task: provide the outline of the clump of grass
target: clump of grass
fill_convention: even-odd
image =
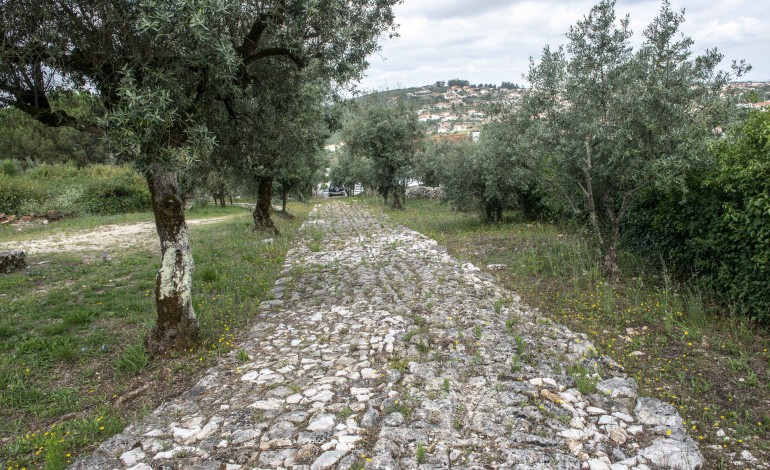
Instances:
[[[134,376],[139,374],[146,366],[149,360],[149,358],[143,344],[134,344],[134,345],[127,347],[119,357],[115,360],[114,367],[117,374],[124,376]]]
[[[393,370],[397,370],[402,372],[408,369],[409,358],[404,358],[394,357],[389,364],[389,368]]]
[[[210,267],[205,267],[207,268],[202,269],[200,273],[199,277],[202,282],[213,282],[217,281],[218,277],[217,273],[214,269]]]
[[[513,317],[510,317],[505,320],[505,328],[507,333],[509,334],[513,334],[514,330],[514,328],[517,324],[517,319]]]
[[[422,464],[426,462],[427,462],[427,451],[423,443],[419,441],[416,452],[416,456],[418,464]]]
[[[590,394],[596,392],[597,388],[598,378],[592,374],[584,367],[580,365],[576,365],[568,367],[568,373],[575,381],[577,390],[582,394]]]
[[[353,415],[353,411],[350,407],[346,406],[339,412],[340,421],[344,421],[348,418]]]

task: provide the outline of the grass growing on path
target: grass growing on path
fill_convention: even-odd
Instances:
[[[633,256],[624,254],[620,261],[625,271],[618,282],[609,283],[599,275],[599,254],[583,236],[548,224],[515,222],[498,225],[485,225],[473,214],[453,212],[448,206],[426,200],[408,200],[405,211],[386,211],[393,220],[435,239],[457,257],[474,263],[482,269],[489,264],[504,264],[505,268],[491,272],[502,285],[522,296],[529,305],[540,308],[554,320],[589,335],[600,353],[610,356],[625,367],[627,373],[638,380],[643,394],[660,398],[678,408],[692,437],[699,443],[710,468],[751,468],[753,463],[746,461],[739,467],[733,464],[746,449],[762,463],[770,460],[770,331],[748,323],[740,317],[721,310],[701,288],[674,284],[666,275],[651,269]],[[365,200],[373,209],[382,210],[381,201]]]
[[[151,361],[144,351],[143,338],[153,325],[155,317],[153,290],[159,254],[148,245],[110,254],[113,259],[66,253],[27,256],[30,267],[23,272],[0,277],[0,462],[3,468],[63,468],[79,454],[122,429],[124,425],[195,382],[219,354],[230,352],[275,280],[295,232],[312,206],[294,203],[289,208],[295,220],[275,219],[283,235],[269,244],[262,241],[267,235],[251,232],[250,214],[242,208],[208,209],[191,217],[233,215],[224,222],[190,227],[195,265],[193,300],[204,341],[201,349],[166,359]],[[148,214],[135,221],[152,221]]]

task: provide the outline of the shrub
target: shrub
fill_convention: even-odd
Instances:
[[[22,170],[20,164],[16,160],[10,159],[4,159],[0,161],[0,175],[3,175],[12,177],[18,175]]]
[[[761,322],[770,322],[770,243],[770,113],[755,112],[750,114],[744,123],[732,131],[729,138],[718,143],[714,149],[715,161],[712,167],[693,169],[687,179],[686,187],[662,194],[650,191],[636,212],[637,216],[630,224],[631,228],[629,241],[640,251],[652,258],[660,257],[670,264],[680,278],[695,278],[708,284],[733,309]]]
[[[91,168],[87,171],[88,177],[80,201],[83,211],[89,214],[102,215],[123,214],[121,213],[145,211],[151,209],[150,193],[144,180],[133,170],[123,167],[107,167],[98,164],[95,168]]]
[[[25,178],[7,176],[4,174],[0,174],[0,212],[18,216],[23,215],[23,209],[26,204],[42,201],[46,196],[45,191],[35,181],[31,181]]]
[[[0,211],[16,215],[31,214],[44,214],[50,210],[55,210],[67,215],[89,214],[96,215],[108,215],[149,210],[151,206],[150,194],[145,181],[132,168],[103,165],[96,165],[80,169],[72,164],[39,165],[13,178],[0,174]]]

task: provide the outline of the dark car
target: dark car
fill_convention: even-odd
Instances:
[[[346,196],[347,196],[347,193],[344,187],[345,186],[330,186],[328,190],[328,193],[329,197]]]

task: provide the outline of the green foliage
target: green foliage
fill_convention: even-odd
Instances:
[[[770,283],[770,160],[770,113],[755,111],[750,113],[742,124],[730,130],[728,137],[713,146],[714,163],[696,168],[687,173],[686,186],[665,193],[649,192],[638,208],[640,216],[629,225],[629,242],[648,256],[663,256],[680,278],[695,276],[718,293],[732,310],[764,322],[770,322],[770,293],[767,288]]]
[[[574,213],[587,222],[604,254],[602,270],[606,276],[618,273],[618,245],[623,223],[642,190],[654,184],[658,190],[680,183],[682,172],[706,157],[707,143],[716,124],[727,125],[732,106],[722,95],[722,89],[733,76],[739,76],[749,68],[743,64],[736,65],[733,75],[717,70],[722,57],[715,49],[695,58],[692,54],[693,41],[680,33],[679,28],[684,19],[683,13],[672,11],[669,3],[664,1],[659,14],[645,30],[643,44],[634,53],[630,44],[629,18],[616,19],[613,0],[601,0],[585,17],[569,30],[567,48],[553,51],[546,47],[539,65],[532,64],[529,75],[532,90],[524,104],[533,119],[540,142],[538,156],[551,172],[540,172],[549,183],[544,185],[565,200]]]
[[[420,464],[424,464],[427,460],[427,451],[424,444],[421,442],[419,442],[417,448],[416,453],[417,463]]]
[[[400,208],[403,192],[410,173],[413,158],[421,145],[422,131],[416,114],[404,100],[383,101],[376,96],[370,95],[358,103],[356,108],[347,119],[343,128],[343,136],[347,144],[345,150],[351,159],[360,159],[355,166],[361,168],[362,176],[367,176],[368,180],[361,181],[364,185],[376,188],[378,192],[387,201],[389,197],[394,208]]]
[[[584,366],[579,365],[569,366],[567,373],[575,380],[575,387],[580,393],[585,395],[588,394],[593,393],[597,390],[598,376],[590,373]]]
[[[111,215],[123,213],[149,210],[151,206],[150,194],[145,181],[135,172],[127,168],[109,167],[101,167],[98,172],[92,169],[86,174],[93,180],[85,186],[78,202],[83,213],[95,215]]]
[[[71,128],[51,127],[42,124],[21,111],[13,108],[0,109],[0,155],[8,159],[15,160],[21,167],[45,163],[51,164],[71,162],[80,165],[108,162],[110,158],[103,140],[96,134],[83,133]],[[71,112],[78,112],[91,120],[94,110],[90,108],[91,95],[79,94],[61,94],[53,100],[56,105]]]
[[[519,210],[525,219],[550,219],[558,213],[558,203],[542,188],[538,172],[532,159],[531,140],[526,134],[530,121],[528,116],[518,113],[511,113],[500,120],[485,126],[480,142],[475,144],[469,141],[456,143],[443,142],[429,145],[416,159],[415,176],[425,181],[431,181],[433,186],[441,185],[444,190],[444,199],[458,210],[477,210],[487,222],[501,223],[504,210]]]
[[[7,176],[0,173],[0,211],[7,214],[22,215],[24,211],[23,208],[29,201],[37,201],[45,198],[45,192],[36,181],[20,178]]]
[[[116,374],[123,376],[134,376],[140,373],[146,366],[149,360],[149,358],[142,344],[136,344],[126,348],[120,356],[115,361],[114,366]]]
[[[150,197],[146,182],[132,169],[127,167],[100,165],[78,168],[72,164],[45,165],[34,167],[14,177],[10,177],[0,174],[0,212],[18,215],[33,214],[44,215],[50,210],[58,211],[66,215],[86,214],[97,215],[111,215],[130,212],[144,211],[150,209]]]
[[[447,81],[447,86],[450,87],[457,86],[462,87],[471,85],[469,84],[471,83],[467,80],[457,79],[451,79]]]
[[[17,175],[21,173],[22,169],[19,163],[12,159],[4,159],[0,161],[0,175],[12,177]]]

